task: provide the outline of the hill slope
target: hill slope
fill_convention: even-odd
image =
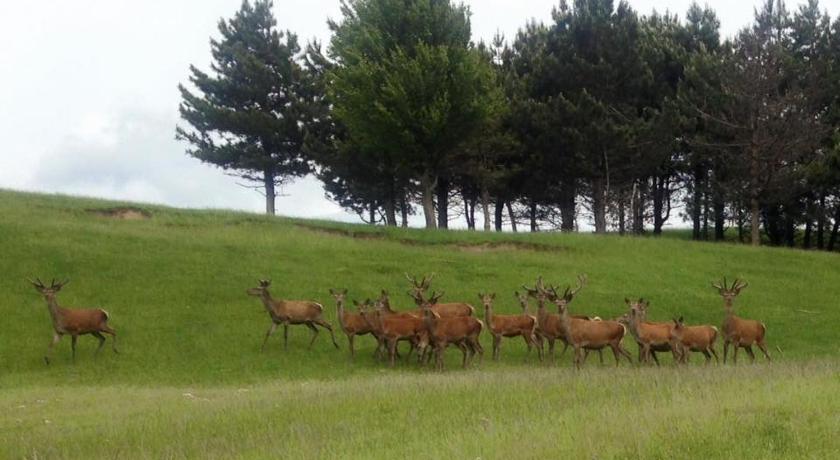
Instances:
[[[837,336],[840,260],[833,254],[656,239],[549,234],[521,235],[388,229],[266,217],[222,211],[195,211],[143,206],[151,218],[120,221],[99,211],[125,205],[103,201],[0,191],[0,389],[0,457],[234,457],[351,457],[438,456],[471,457],[550,456],[557,451],[576,457],[730,457],[734,453],[756,457],[828,457],[838,454],[835,393],[840,389]],[[454,352],[449,353],[448,372],[440,375],[405,363],[390,371],[372,360],[372,339],[358,338],[356,362],[349,360],[344,336],[338,330],[328,288],[346,287],[359,301],[388,288],[398,306],[407,307],[405,273],[437,273],[433,289],[446,291],[446,299],[477,302],[477,291],[497,291],[499,312],[518,311],[511,292],[542,274],[553,284],[570,284],[578,273],[586,273],[591,281],[572,305],[572,311],[610,317],[624,313],[623,298],[641,296],[651,299],[651,318],[664,320],[683,314],[689,322],[719,324],[723,316],[722,301],[709,283],[723,275],[744,277],[751,283],[735,304],[742,315],[765,321],[775,364],[700,367],[647,369],[603,367],[590,360],[584,373],[573,373],[568,353],[552,368],[526,359],[521,340],[503,344],[501,361],[461,372]],[[45,303],[24,278],[71,278],[58,298],[64,306],[98,306],[109,310],[123,353],[115,356],[107,347],[94,362],[95,339],[82,337],[76,364],[71,364],[68,338],[58,346],[51,367],[41,361],[52,332]],[[260,278],[272,278],[274,296],[322,301],[343,349],[335,350],[324,332],[309,352],[307,328],[291,327],[289,349],[283,351],[281,334],[275,334],[264,354],[258,349],[270,321],[259,301],[244,294]]]

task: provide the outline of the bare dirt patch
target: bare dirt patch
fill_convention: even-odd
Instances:
[[[565,248],[535,243],[514,241],[469,243],[431,242],[402,238],[389,238],[384,232],[370,231],[354,232],[349,230],[301,224],[294,224],[298,227],[314,232],[358,239],[390,241],[409,246],[431,246],[451,248],[459,251],[475,253],[515,251],[526,251],[559,252]]]
[[[94,209],[88,209],[87,211],[103,217],[121,220],[143,220],[150,219],[153,215],[148,211],[140,208],[132,207],[115,207],[117,208]]]

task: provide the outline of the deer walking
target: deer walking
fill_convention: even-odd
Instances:
[[[712,285],[724,299],[724,306],[726,314],[722,328],[724,342],[723,359],[725,365],[729,346],[734,346],[732,355],[733,363],[737,363],[738,348],[744,348],[753,363],[756,359],[752,349],[753,344],[757,345],[768,361],[771,361],[765,342],[766,328],[763,322],[740,318],[734,314],[733,301],[748,284],[736,278],[731,286],[727,286],[726,278],[724,277],[722,285],[714,283]]]
[[[495,315],[492,310],[495,293],[487,294],[479,293],[478,295],[485,309],[485,322],[488,327],[488,332],[493,336],[493,359],[498,361],[501,342],[503,337],[507,338],[521,336],[523,337],[528,347],[529,352],[532,346],[536,346],[536,317],[525,314],[517,315]],[[542,353],[538,347],[539,358],[542,360]]]
[[[347,336],[351,358],[355,358],[354,337],[373,333],[372,328],[369,322],[363,317],[361,313],[353,313],[345,310],[345,305],[347,289],[339,290],[330,289],[329,291],[336,301],[337,309],[337,315],[340,327]],[[353,302],[357,309],[361,310],[360,304],[354,300]],[[370,303],[369,299],[366,304]]]
[[[339,346],[335,339],[332,327],[323,318],[323,305],[313,301],[301,301],[274,299],[269,292],[270,280],[259,280],[259,285],[246,291],[248,295],[258,297],[262,302],[271,318],[272,324],[266,334],[260,350],[263,351],[269,338],[275,331],[278,326],[282,324],[284,328],[284,350],[288,346],[288,325],[306,325],[313,333],[308,348],[311,348],[319,333],[316,325],[329,330],[333,344],[338,350]]]
[[[682,317],[674,320],[674,326],[671,333],[673,343],[672,346],[678,346],[682,348],[680,362],[687,363],[689,352],[698,352],[703,354],[706,360],[705,365],[709,364],[713,355],[716,362],[719,362],[718,356],[714,348],[714,344],[718,335],[718,330],[716,327],[707,325],[691,326],[686,326]]]
[[[98,356],[106,340],[103,334],[112,335],[112,345],[114,353],[119,353],[116,346],[116,332],[107,323],[109,319],[109,313],[101,308],[79,309],[62,308],[57,302],[56,295],[70,280],[57,283],[53,279],[49,287],[45,286],[40,279],[36,277],[36,281],[28,280],[45,299],[53,322],[54,334],[53,338],[44,357],[45,363],[49,365],[54,345],[58,343],[64,335],[71,335],[72,360],[75,364],[76,348],[78,336],[90,334],[98,339],[99,343],[94,356]]]

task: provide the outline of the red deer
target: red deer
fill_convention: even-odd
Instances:
[[[713,354],[716,362],[719,362],[718,356],[714,348],[714,344],[718,334],[718,329],[713,326],[704,325],[696,326],[685,326],[682,317],[674,320],[674,327],[672,328],[671,337],[673,342],[672,346],[678,346],[682,348],[681,356],[681,362],[685,364],[688,360],[688,352],[699,352],[703,354],[706,359],[705,363],[708,365]]]
[[[586,277],[582,275],[578,277],[579,286],[574,290],[567,286],[563,296],[557,297],[556,290],[552,287],[546,288],[540,276],[533,289],[523,286],[530,296],[534,297],[538,303],[537,318],[537,327],[538,343],[542,348],[542,338],[546,339],[549,344],[549,353],[551,357],[551,362],[554,363],[554,348],[555,340],[559,339],[563,342],[564,347],[561,353],[562,358],[570,344],[564,334],[559,313],[555,314],[548,313],[545,307],[546,302],[550,300],[568,305],[585,285]],[[571,315],[572,318],[584,320],[601,320],[600,318],[581,315]],[[602,350],[598,350],[601,363],[603,362]],[[589,350],[585,350],[585,360]]]
[[[329,291],[336,301],[338,322],[341,328],[347,336],[351,357],[355,357],[354,342],[354,337],[372,333],[372,329],[368,321],[365,320],[360,313],[353,313],[345,310],[345,305],[347,288],[339,291],[331,289]],[[354,300],[353,303],[360,309],[360,304]],[[368,299],[367,303],[371,303]]]
[[[536,324],[537,316],[530,314],[529,303],[530,294],[527,291],[521,294],[515,290],[514,295],[518,301],[523,312],[522,315],[531,316],[535,319],[535,323],[534,340],[529,340],[523,336],[525,342],[527,347],[528,353],[530,355],[532,347],[532,342],[537,351],[541,362],[543,359],[543,341],[538,331],[538,325]]]
[[[443,294],[433,294],[429,300],[424,299],[421,306],[424,310],[424,322],[429,334],[429,341],[434,346],[436,365],[437,370],[443,370],[443,353],[450,343],[459,347],[463,354],[462,367],[466,368],[468,362],[478,352],[480,362],[483,356],[483,349],[480,344],[479,337],[484,325],[481,321],[473,317],[469,316],[443,317],[433,311],[431,307],[438,301]]]
[[[573,348],[575,352],[574,362],[576,369],[580,368],[585,357],[584,350],[600,350],[608,346],[613,350],[617,367],[619,363],[619,356],[624,356],[632,364],[631,356],[623,347],[621,343],[627,329],[620,323],[616,321],[596,321],[570,317],[568,310],[568,302],[562,301],[564,297],[559,295],[553,287],[554,300],[559,310],[563,332],[567,341]]]
[[[732,362],[737,364],[737,353],[739,348],[744,348],[754,363],[755,357],[752,348],[753,344],[757,345],[769,362],[771,359],[765,344],[766,327],[762,322],[740,318],[734,314],[733,301],[748,284],[736,278],[732,285],[728,287],[725,277],[722,284],[712,284],[724,299],[726,315],[722,328],[724,343],[723,360],[725,365],[729,346],[733,346]]]
[[[262,352],[269,338],[281,323],[284,328],[284,348],[287,348],[288,332],[288,325],[305,325],[314,332],[309,344],[310,349],[319,333],[316,325],[323,327],[329,331],[335,348],[339,348],[334,335],[332,327],[323,318],[323,305],[313,301],[300,301],[273,299],[268,289],[271,284],[270,280],[259,280],[259,286],[245,291],[248,295],[259,297],[271,318],[272,324],[266,334],[261,347]]]
[[[386,313],[380,302],[372,313],[363,308],[362,313],[364,318],[368,320],[373,327],[373,332],[379,343],[376,351],[385,348],[388,352],[390,365],[394,367],[397,354],[397,345],[399,341],[409,341],[412,345],[408,358],[416,347],[422,357],[428,342],[428,334],[423,319],[414,315],[402,313],[392,314]]]
[[[673,323],[656,323],[646,321],[647,308],[650,302],[643,299],[633,302],[625,297],[625,302],[630,309],[629,314],[629,328],[639,347],[639,362],[649,362],[651,357],[658,367],[660,364],[655,352],[672,352],[675,362],[679,362],[681,358],[681,347],[672,347],[671,333],[673,328]]]
[[[432,308],[436,313],[443,317],[462,316],[473,316],[475,312],[474,307],[468,303],[457,302],[455,303],[442,303],[433,305]],[[406,278],[412,283],[412,287],[408,294],[415,302],[418,307],[418,313],[422,315],[422,308],[424,301],[424,295],[429,288],[434,275],[429,276],[428,278],[424,276],[420,282],[406,274]]]
[[[60,307],[55,296],[70,280],[58,283],[53,279],[50,286],[46,287],[40,279],[36,278],[37,281],[28,280],[45,298],[52,319],[54,330],[54,336],[48,347],[47,353],[44,357],[45,362],[48,366],[54,345],[59,342],[63,335],[71,335],[72,360],[75,361],[77,339],[79,335],[91,334],[99,340],[99,344],[94,356],[98,356],[106,340],[102,333],[111,335],[113,351],[118,354],[116,346],[116,332],[107,323],[109,316],[108,312],[100,308],[82,309],[71,309]]]
[[[499,355],[499,350],[501,343],[503,337],[512,337],[523,336],[530,351],[531,345],[536,346],[536,317],[525,314],[517,315],[499,315],[493,314],[492,305],[495,298],[495,294],[485,294],[479,293],[478,295],[485,309],[485,322],[489,328],[488,331],[493,337],[493,359],[498,361]],[[541,350],[538,349],[540,360],[542,357]]]

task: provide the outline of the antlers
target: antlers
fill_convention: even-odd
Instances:
[[[738,295],[740,291],[747,287],[748,283],[743,280],[736,278],[729,287],[727,283],[726,277],[724,277],[722,283],[712,283],[712,287],[718,290],[721,295],[728,293]]]
[[[413,287],[418,290],[425,291],[429,289],[431,282],[435,275],[434,273],[428,276],[424,276],[420,282],[417,281],[416,277],[413,277],[405,273],[405,276],[408,281],[413,284]]]
[[[45,286],[43,282],[38,278],[36,276],[35,281],[28,279],[26,280],[35,287],[40,290],[46,289],[59,290],[71,281],[69,279],[65,279],[65,281],[56,283],[55,278],[52,279],[49,287]]]

